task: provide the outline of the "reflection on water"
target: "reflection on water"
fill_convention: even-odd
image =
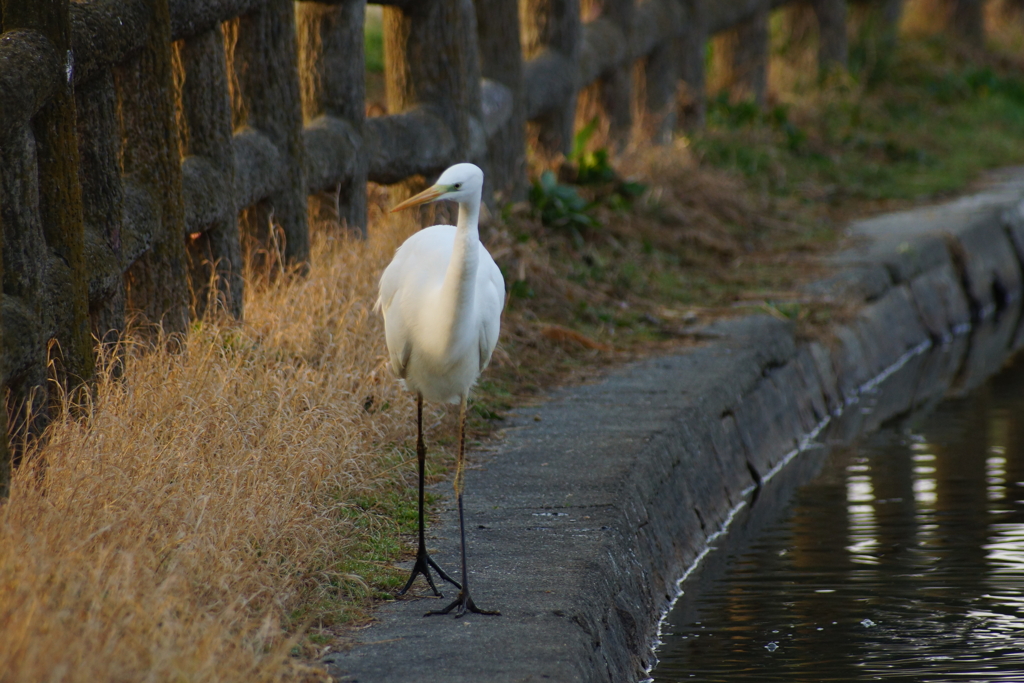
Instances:
[[[823,450],[805,466],[821,471],[776,512],[753,508],[683,586],[685,592],[664,624],[654,681],[860,681],[891,679],[911,681],[1024,681],[1024,358],[1019,357],[1013,366],[967,395],[945,401],[927,415],[875,433],[855,445]]]

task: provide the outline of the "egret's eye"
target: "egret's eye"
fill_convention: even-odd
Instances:
[[[455,183],[453,186],[454,189],[457,190],[461,189],[462,185],[461,181],[460,183]]]

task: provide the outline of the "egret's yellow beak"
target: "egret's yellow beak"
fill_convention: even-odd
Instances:
[[[412,197],[392,208],[390,212],[396,212],[404,209],[433,201],[439,198],[448,191],[448,186],[443,186],[435,185]]]

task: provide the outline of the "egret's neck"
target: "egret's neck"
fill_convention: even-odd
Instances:
[[[475,243],[479,241],[478,223],[479,219],[481,199],[479,193],[475,197],[471,198],[465,202],[460,202],[457,225],[459,236],[466,236]]]
[[[443,299],[449,308],[451,341],[460,336],[467,326],[472,326],[473,310],[475,303],[475,287],[479,256],[479,237],[478,224],[480,209],[480,195],[459,203],[458,222],[451,260],[445,277]]]

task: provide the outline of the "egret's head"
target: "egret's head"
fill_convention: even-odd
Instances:
[[[482,190],[483,182],[483,172],[476,165],[469,163],[460,163],[449,168],[442,173],[436,184],[394,207],[392,212],[418,205],[439,200],[451,200],[459,202],[469,201],[475,197],[478,202]]]

